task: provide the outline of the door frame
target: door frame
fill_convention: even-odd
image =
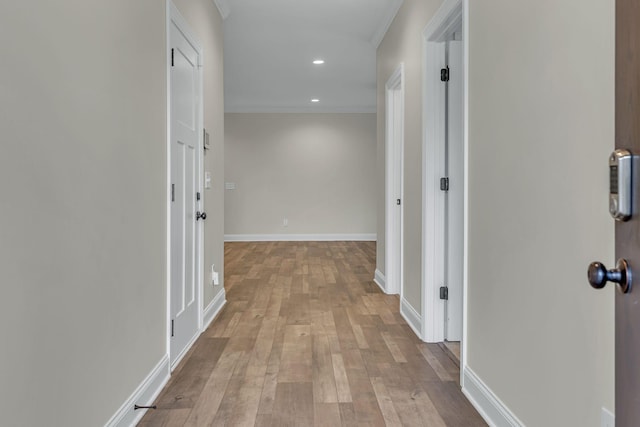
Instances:
[[[464,202],[463,239],[463,258],[462,321],[463,329],[461,347],[461,361],[463,368],[466,364],[466,318],[467,304],[466,300],[468,276],[467,266],[468,262],[467,248],[468,230],[468,18],[468,0],[445,0],[423,31],[423,150],[422,167],[423,171],[422,244],[423,257],[422,268],[422,339],[427,342],[443,342],[445,332],[444,303],[439,297],[439,288],[443,285],[445,273],[445,196],[439,187],[439,180],[445,173],[446,116],[443,107],[446,101],[445,87],[440,80],[440,69],[445,66],[445,46],[443,42],[457,29],[462,28],[463,58],[463,115],[464,183],[463,198]]]
[[[404,200],[404,107],[404,63],[400,63],[385,84],[385,219],[385,272],[384,291],[388,294],[400,294],[402,300],[403,288],[403,236],[404,226],[403,222]],[[395,182],[399,179],[401,204],[399,212],[395,209],[397,197],[394,193]],[[396,265],[394,253],[399,253],[399,265]],[[399,92],[400,102],[396,103],[395,92]],[[398,236],[395,232],[399,226],[400,232]],[[395,132],[395,128],[399,128],[399,133]],[[398,151],[401,155],[397,158]]]
[[[167,92],[166,101],[166,201],[166,282],[167,301],[166,310],[166,352],[173,371],[198,337],[197,333],[177,358],[171,363],[171,242],[171,126],[171,26],[173,22],[185,37],[195,48],[198,53],[198,75],[197,82],[200,95],[196,117],[196,129],[204,129],[204,90],[203,67],[204,61],[202,44],[192,31],[186,21],[171,0],[166,0],[166,88]],[[197,221],[196,226],[197,251],[195,271],[196,281],[197,330],[201,333],[203,328],[203,286],[204,244],[204,221]],[[200,206],[204,206],[203,175],[204,166],[203,151],[203,132],[199,132],[197,146],[199,169],[197,184],[201,196],[200,201]]]

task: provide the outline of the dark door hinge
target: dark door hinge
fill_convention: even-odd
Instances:
[[[441,68],[440,71],[440,81],[443,82],[448,82],[449,80],[449,67],[445,68]]]
[[[440,287],[440,299],[443,300],[448,300],[448,287],[442,286],[444,287]]]
[[[196,195],[196,200],[199,201],[201,200],[201,196],[200,192],[197,192]]]
[[[171,51],[171,65],[173,68],[174,64],[174,48],[172,48]]]
[[[171,337],[175,336],[174,335],[174,321],[172,318],[171,323]]]
[[[401,199],[398,198],[396,201],[396,203],[397,205],[401,205]]]
[[[440,180],[440,190],[444,191],[448,191],[449,189],[449,178],[447,177],[442,177]]]
[[[174,202],[175,202],[175,184],[171,184],[171,201]]]
[[[441,74],[440,79],[442,82],[448,82],[450,77],[450,71],[448,65],[446,68],[442,68],[441,70]]]

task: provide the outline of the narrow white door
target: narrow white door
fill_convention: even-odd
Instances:
[[[395,237],[394,258],[395,258],[393,263],[395,267],[393,282],[395,285],[395,293],[402,293],[402,286],[403,262],[402,258],[403,248],[403,232],[402,227],[403,205],[403,190],[402,186],[403,178],[403,137],[401,109],[402,95],[400,90],[398,89],[392,91],[393,101],[393,126],[394,162],[393,170],[395,203],[393,207],[395,210],[394,233]]]
[[[170,173],[171,191],[170,224],[170,308],[171,325],[170,354],[172,365],[181,358],[199,332],[198,312],[199,308],[198,294],[199,278],[199,223],[196,213],[199,209],[200,178],[200,109],[201,85],[199,64],[200,50],[188,39],[174,21],[170,28],[171,65],[170,70]]]
[[[403,141],[404,123],[403,64],[399,66],[386,83],[386,173],[386,205],[385,209],[386,235],[385,261],[386,267],[386,293],[403,295],[403,223],[402,219],[403,213]]]
[[[448,52],[449,80],[447,86],[447,139],[446,160],[447,175],[449,179],[449,189],[446,195],[446,259],[445,278],[448,288],[448,298],[445,311],[445,338],[449,341],[460,341],[462,337],[462,317],[463,303],[462,299],[463,285],[463,251],[464,239],[463,235],[464,219],[464,181],[463,90],[463,50],[461,41],[448,41]]]

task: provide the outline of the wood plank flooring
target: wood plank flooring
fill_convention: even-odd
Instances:
[[[188,354],[172,374],[172,378],[156,401],[158,409],[148,411],[139,426],[486,426],[484,422],[460,391],[458,367],[440,345],[422,343],[398,313],[399,297],[384,295],[372,281],[375,261],[375,242],[254,242],[225,244],[225,284],[228,302],[216,320],[201,336]]]

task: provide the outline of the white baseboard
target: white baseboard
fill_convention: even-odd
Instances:
[[[165,355],[125,402],[105,425],[105,427],[129,427],[134,426],[139,422],[146,412],[146,410],[134,410],[134,405],[139,405],[144,406],[152,404],[168,381],[170,376],[169,356]]]
[[[422,318],[420,314],[403,298],[401,298],[400,305],[400,313],[401,315],[412,329],[418,338],[422,339],[421,327],[422,323]]]
[[[376,234],[226,234],[224,237],[226,242],[248,242],[271,241],[376,241]]]
[[[615,427],[615,416],[612,412],[607,409],[603,407],[601,409],[601,427]]]
[[[525,426],[492,391],[469,367],[463,367],[463,379],[462,390],[471,403],[490,426],[501,427],[520,427]]]
[[[377,284],[384,293],[387,293],[386,288],[386,278],[383,273],[376,269],[374,275],[373,281]]]
[[[225,290],[222,286],[222,288],[205,309],[203,315],[203,326],[202,331],[206,330],[210,325],[214,319],[226,303],[226,295]]]

